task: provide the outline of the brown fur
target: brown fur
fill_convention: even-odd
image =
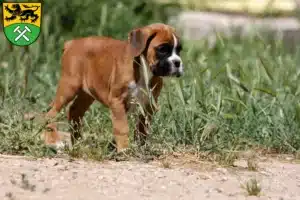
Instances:
[[[129,34],[128,41],[117,40],[112,38],[96,36],[75,39],[65,42],[64,47],[61,64],[62,64],[61,77],[59,81],[55,98],[51,104],[51,108],[46,115],[47,118],[54,118],[60,110],[74,99],[67,113],[69,122],[73,124],[72,139],[73,144],[80,135],[79,130],[82,118],[90,106],[95,100],[100,102],[110,108],[113,127],[113,132],[118,152],[127,148],[129,144],[128,140],[129,128],[127,118],[127,106],[128,86],[130,82],[136,81],[140,75],[137,69],[139,66],[134,63],[141,54],[145,56],[149,66],[155,62],[154,46],[166,42],[172,41],[172,33],[175,34],[172,27],[162,24],[154,24],[134,30]],[[147,116],[140,116],[135,133],[136,138],[147,135],[145,124],[146,118],[151,119],[154,112],[149,105],[145,105]],[[151,80],[150,86],[154,87],[153,94],[156,102],[163,86],[163,81],[161,77],[154,76]],[[57,132],[55,125],[51,124],[47,126],[53,130],[44,133],[46,143],[52,143],[60,138],[53,132]],[[147,48],[147,42],[155,33],[155,36]]]

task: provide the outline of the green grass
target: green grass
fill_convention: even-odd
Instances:
[[[132,135],[134,119],[130,116],[131,134],[131,150],[130,155],[146,160],[150,157],[173,151],[183,151],[204,152],[210,155],[216,155],[216,159],[225,164],[231,164],[236,157],[237,152],[253,148],[260,148],[279,153],[294,153],[299,152],[300,146],[300,111],[299,96],[300,90],[299,67],[299,52],[288,53],[279,42],[267,43],[260,37],[254,36],[240,40],[235,38],[227,39],[219,37],[215,48],[209,49],[205,41],[190,42],[186,40],[182,54],[185,66],[185,75],[181,78],[166,79],[165,86],[159,100],[161,110],[155,115],[151,128],[152,132],[145,147],[139,147],[132,142]],[[49,33],[50,24],[44,19],[42,35],[40,39],[30,47],[30,63],[28,57],[22,57],[22,48],[16,47],[12,53],[7,51],[5,37],[1,36],[0,43],[0,153],[30,155],[39,157],[56,155],[56,151],[43,145],[38,137],[44,125],[34,121],[25,121],[23,117],[25,113],[46,111],[50,102],[55,94],[56,86],[60,73],[60,59],[62,44],[66,37]],[[95,103],[86,114],[84,120],[83,134],[84,138],[71,149],[66,149],[66,153],[73,157],[101,160],[107,158],[114,158],[115,154],[109,148],[112,137],[112,127],[108,110],[100,104]],[[68,126],[66,122],[64,112],[62,112],[60,130],[67,130]],[[28,73],[28,83],[25,91],[24,84],[24,77]],[[116,35],[121,34],[116,30]]]
[[[244,15],[244,14],[256,17],[278,17],[293,16],[295,13],[295,9],[297,8],[296,3],[292,0],[261,0],[259,4],[254,0],[174,0],[177,2],[186,10],[214,12],[218,12],[234,14],[239,14]],[[155,0],[158,2],[166,3],[171,1],[167,0]]]

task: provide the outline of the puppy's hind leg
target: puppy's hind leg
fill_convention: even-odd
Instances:
[[[51,119],[55,117],[60,112],[62,108],[72,101],[78,92],[80,91],[81,83],[80,79],[75,76],[72,77],[63,75],[59,82],[55,98],[54,99],[50,104],[51,108],[46,114],[45,117],[47,119]],[[54,145],[58,146],[57,145],[61,143],[61,139],[62,139],[58,131],[55,123],[52,123],[47,125],[47,131],[45,131],[42,135],[44,140],[46,144]]]

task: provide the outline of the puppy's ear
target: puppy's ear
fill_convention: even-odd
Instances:
[[[146,48],[148,48],[148,46],[151,40],[155,37],[156,33],[154,30],[149,27],[145,27],[145,28],[136,29],[130,32],[128,38],[130,45],[131,45],[133,54],[135,57],[141,55]]]

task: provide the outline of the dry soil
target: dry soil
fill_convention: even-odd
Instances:
[[[101,162],[77,160],[72,160],[60,158],[44,159],[36,159],[25,157],[0,155],[0,199],[9,200],[57,200],[61,199],[66,200],[122,200],[198,200],[202,199],[221,200],[254,200],[258,199],[287,200],[300,200],[300,164],[288,157],[283,159],[273,158],[265,158],[259,160],[257,171],[248,171],[246,162],[242,160],[236,162],[235,167],[225,168],[205,162],[196,161],[192,159],[171,159],[163,161],[154,161],[150,163],[134,162],[123,161],[121,162],[107,161]],[[249,196],[243,185],[252,178],[254,178],[259,182],[261,189],[261,194],[258,196]]]

